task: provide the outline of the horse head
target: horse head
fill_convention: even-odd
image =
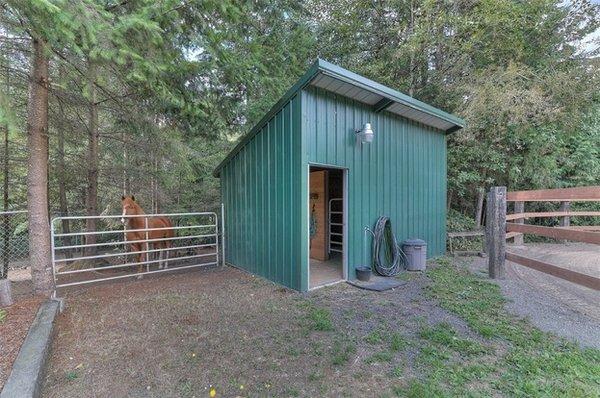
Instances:
[[[130,215],[134,215],[138,214],[137,210],[138,206],[133,195],[129,196],[122,196],[122,216],[121,221],[124,225],[126,223],[126,219],[125,216]]]

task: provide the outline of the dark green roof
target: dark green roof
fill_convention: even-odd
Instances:
[[[372,106],[373,111],[380,112],[385,110],[450,133],[462,128],[465,124],[464,120],[381,84],[325,61],[318,59],[309,69],[241,140],[220,164],[215,168],[213,175],[218,176],[222,167],[245,146],[284,105],[298,92],[308,85],[312,85],[358,101]]]

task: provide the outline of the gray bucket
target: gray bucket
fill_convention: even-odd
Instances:
[[[426,267],[427,248],[427,244],[424,240],[418,239],[407,239],[402,244],[402,251],[406,254],[407,260],[407,270],[412,271],[425,271]]]

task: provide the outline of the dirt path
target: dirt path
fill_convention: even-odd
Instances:
[[[79,289],[67,295],[67,309],[59,318],[44,391],[44,397],[207,397],[210,386],[215,386],[219,396],[356,396],[357,390],[375,397],[405,384],[415,373],[414,357],[419,351],[417,344],[400,351],[400,346],[417,337],[423,328],[443,322],[463,335],[478,338],[461,320],[438,307],[421,292],[428,281],[424,275],[416,275],[404,288],[379,294],[357,289],[345,284],[302,294],[278,287],[267,281],[230,268],[215,269]],[[392,329],[395,334],[395,350],[388,349]]]
[[[600,292],[563,280],[511,262],[507,262],[507,279],[499,282],[506,297],[510,300],[507,306],[511,312],[530,318],[533,324],[544,330],[549,331],[586,346],[600,348]],[[600,277],[600,246],[580,243],[569,243],[565,244],[529,244],[525,246],[512,246],[508,249],[519,254],[582,272]],[[471,266],[478,272],[487,273],[487,260],[476,258]]]
[[[9,375],[14,361],[27,334],[29,328],[35,316],[40,305],[44,298],[34,296],[32,290],[31,275],[29,269],[11,269],[8,274],[15,303],[11,306],[3,309],[6,313],[6,317],[0,324],[0,390],[1,390]]]

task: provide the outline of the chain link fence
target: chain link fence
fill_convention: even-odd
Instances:
[[[0,277],[4,277],[9,268],[19,268],[28,265],[29,247],[28,222],[27,211],[1,211],[0,216]]]

